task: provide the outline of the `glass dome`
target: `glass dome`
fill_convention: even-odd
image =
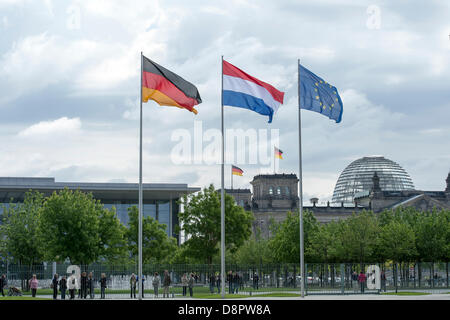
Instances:
[[[393,161],[387,159],[382,156],[368,156],[356,160],[351,163],[345,168],[339,177],[335,187],[332,199],[332,203],[353,203],[353,198],[357,193],[371,190],[373,186],[372,178],[376,171],[379,178],[381,191],[394,191],[411,190],[415,188],[409,175],[403,168]]]

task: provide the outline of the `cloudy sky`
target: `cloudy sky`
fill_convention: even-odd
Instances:
[[[241,0],[211,1],[152,0],[140,1],[56,1],[0,0],[0,176],[50,176],[59,181],[86,182],[138,182],[139,130],[140,52],[196,85],[204,102],[198,106],[198,115],[175,108],[157,106],[153,101],[144,105],[144,182],[170,182],[202,187],[212,183],[220,187],[220,165],[206,161],[179,164],[174,157],[177,132],[191,134],[192,158],[202,159],[210,137],[205,132],[216,133],[220,126],[221,54],[228,61],[285,92],[285,102],[269,125],[266,118],[247,110],[225,107],[226,128],[248,130],[274,130],[279,135],[279,147],[285,154],[277,172],[298,173],[297,88],[297,58],[305,66],[338,88],[345,107],[340,125],[319,114],[302,111],[302,141],[304,188],[305,199],[315,196],[322,202],[330,199],[339,173],[352,161],[367,155],[382,155],[400,164],[410,175],[417,190],[444,190],[450,163],[450,1],[373,1],[327,0],[305,1],[296,0],[259,1]],[[234,187],[246,188],[254,175],[271,170],[259,160],[256,164],[236,162],[245,172],[243,177],[234,177]],[[202,128],[203,149],[194,148],[194,125]],[[246,145],[235,154],[248,153],[250,146]],[[227,173],[225,183],[228,188],[231,176]],[[258,144],[267,141],[258,135]]]

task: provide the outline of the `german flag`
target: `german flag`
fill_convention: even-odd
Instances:
[[[142,102],[148,102],[149,99],[153,100],[162,106],[174,106],[179,108],[186,109],[196,114],[198,113],[194,106],[202,102],[198,90],[194,85],[172,72],[168,70],[149,59],[143,56],[142,69]]]
[[[276,147],[274,147],[274,152],[276,157],[280,159],[283,159],[282,155],[283,153],[281,150]]]
[[[243,174],[243,170],[238,167],[237,167],[233,165],[232,166],[232,173],[233,175],[237,175],[242,176]]]

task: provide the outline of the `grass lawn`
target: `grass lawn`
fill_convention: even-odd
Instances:
[[[53,299],[44,298],[40,298],[36,297],[34,298],[30,296],[6,296],[4,297],[0,297],[0,301],[7,300],[51,300]]]
[[[250,287],[247,287],[239,291],[244,292],[252,292],[252,295],[256,295],[259,292],[268,293],[266,292],[289,291],[299,291],[301,288],[289,288],[263,287],[256,290]],[[195,294],[200,294],[211,295],[210,291],[209,286],[197,286],[193,289]],[[130,289],[113,290],[106,288],[106,294],[130,294]],[[53,295],[53,289],[47,288],[43,289],[37,289],[37,296],[42,295]],[[180,294],[182,293],[182,287],[171,287],[170,291],[171,293]],[[153,294],[155,290],[151,289],[145,289],[143,294]],[[27,296],[31,296],[31,291],[23,291],[22,294]],[[100,295],[100,289],[96,287],[95,292],[96,295]],[[160,288],[158,293],[162,294],[162,288]],[[226,291],[228,291],[228,287],[226,287]],[[60,293],[58,290],[58,296]],[[215,292],[217,289],[215,287]]]
[[[389,292],[385,293],[380,293],[383,295],[391,295],[406,296],[423,295],[428,295],[431,293],[421,292],[396,292],[398,293],[392,292]]]

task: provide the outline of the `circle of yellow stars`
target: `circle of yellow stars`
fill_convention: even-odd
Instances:
[[[321,80],[318,81],[320,82],[315,82],[315,85],[318,87],[319,87],[319,83],[327,85],[328,84],[330,89],[333,87],[329,84],[328,83]],[[314,89],[316,93],[316,97],[315,95],[316,100],[319,100],[320,98],[320,96],[318,94],[318,89],[319,88],[315,88]],[[322,110],[326,110],[327,106],[321,102],[319,102],[321,107],[324,109]],[[329,105],[329,110],[332,110],[333,106],[334,108],[334,103],[332,103],[330,107]],[[337,95],[337,91],[335,90],[333,90],[333,94],[336,95]],[[335,102],[338,102],[338,98],[336,96],[335,98]]]

